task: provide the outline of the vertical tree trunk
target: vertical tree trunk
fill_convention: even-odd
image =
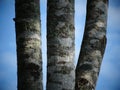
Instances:
[[[74,90],[75,84],[75,73],[74,68],[75,70],[74,63],[74,36],[75,38],[74,31],[74,0],[48,0],[47,5],[47,60],[48,58],[47,67],[47,90]]]
[[[87,13],[86,22],[85,31],[82,44],[81,50],[78,62],[76,69],[76,90],[95,90],[96,82],[99,74],[100,68],[100,67],[104,53],[106,44],[106,30],[107,18],[108,0],[88,0],[87,3]]]
[[[16,34],[17,52],[17,67],[18,73],[17,71],[18,77],[18,90],[42,90],[42,65],[41,50],[41,46],[40,29],[40,11],[39,0],[15,0],[15,6],[16,18],[13,20],[15,20]]]

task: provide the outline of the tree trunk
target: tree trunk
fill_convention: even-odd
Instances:
[[[41,49],[41,45],[40,28],[40,11],[39,0],[15,0],[15,6],[16,18],[14,19],[15,21],[16,34],[17,52],[17,65],[18,83],[18,90],[42,90],[42,66]]]
[[[47,67],[47,90],[74,90],[75,84],[75,77],[74,56],[75,51],[74,48],[74,37],[75,39],[74,30],[74,0],[48,0],[47,5],[47,60],[48,58]]]
[[[106,44],[106,32],[107,18],[108,0],[88,0],[87,3],[87,11],[86,22],[84,35],[82,44],[81,49],[81,50],[78,62],[76,69],[76,84],[75,86],[76,90],[95,90],[95,88],[96,84],[100,69],[100,67],[104,53]]]

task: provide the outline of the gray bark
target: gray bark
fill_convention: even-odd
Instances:
[[[18,86],[18,90],[42,90],[43,87],[42,82],[42,66],[41,49],[41,43],[40,26],[40,11],[39,0],[15,0],[15,10],[16,16],[14,20],[15,20],[16,35],[17,53],[17,72],[18,78],[17,82]]]
[[[47,5],[47,60],[48,58],[47,65],[47,90],[74,90],[75,84],[75,75],[74,58],[74,51],[75,53],[74,46],[74,37],[75,39],[74,30],[74,0],[48,0]]]
[[[75,90],[95,90],[95,88],[96,84],[100,69],[100,67],[104,53],[106,44],[106,34],[107,18],[108,0],[87,0],[87,14],[86,19],[85,30],[82,44],[81,49],[81,50],[78,62],[76,69],[76,79]]]

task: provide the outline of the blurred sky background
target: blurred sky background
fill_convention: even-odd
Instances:
[[[16,62],[17,64],[16,56],[16,52],[15,25],[13,19],[15,16],[15,1],[13,0],[0,0],[0,90],[17,90],[17,67]],[[107,45],[104,57],[102,64],[100,73],[99,78],[97,84],[96,90],[120,90],[120,35],[120,0],[109,0],[108,18],[107,35]],[[76,28],[75,34],[76,32],[75,38],[76,36],[75,44],[76,44],[75,48],[76,52],[75,59],[75,63],[77,63],[77,61],[80,49],[82,39],[84,30],[84,26],[86,14],[86,0],[75,0],[75,30]],[[42,35],[42,48],[43,68],[43,74],[44,90],[45,90],[46,72],[46,61],[47,63],[46,56],[46,2],[48,1],[44,0],[42,0],[40,1],[41,9],[41,21],[42,25],[41,29]]]

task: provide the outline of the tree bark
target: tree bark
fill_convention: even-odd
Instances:
[[[87,0],[87,14],[86,19],[85,30],[82,44],[81,49],[81,50],[78,62],[76,69],[76,79],[75,90],[95,90],[95,88],[96,84],[100,69],[100,67],[104,53],[106,45],[106,34],[107,18],[108,0]]]
[[[39,0],[15,0],[15,10],[16,16],[14,20],[15,21],[16,35],[17,53],[17,68],[18,82],[17,80],[18,86],[17,84],[18,90],[42,90],[43,87],[42,82],[42,62],[41,47],[41,43],[40,26],[40,11]]]
[[[75,37],[74,33],[74,0],[48,0],[47,5],[47,60],[48,58],[47,67],[47,90],[74,90],[75,84],[75,77],[74,56],[75,51],[74,48],[74,41]]]

